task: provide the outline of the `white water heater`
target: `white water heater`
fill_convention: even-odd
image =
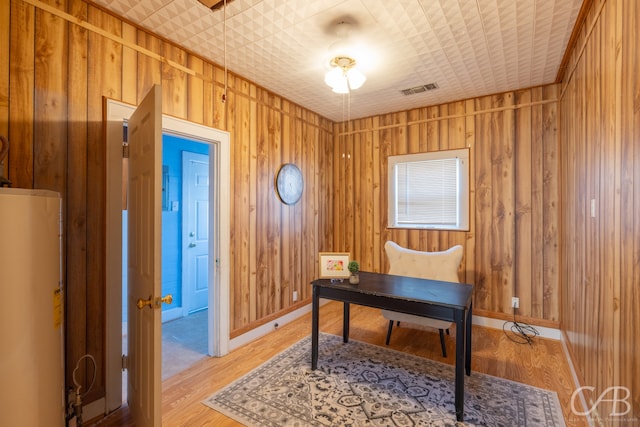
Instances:
[[[0,426],[65,426],[63,302],[61,268],[61,200],[58,193],[42,190],[0,188],[0,413]]]

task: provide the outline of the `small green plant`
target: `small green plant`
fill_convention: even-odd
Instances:
[[[352,260],[354,261],[350,261],[348,265],[348,270],[353,274],[354,274],[358,273],[360,268],[359,263],[358,261]]]

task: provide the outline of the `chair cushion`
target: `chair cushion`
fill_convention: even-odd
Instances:
[[[459,282],[458,271],[463,255],[463,246],[457,245],[445,251],[433,252],[418,251],[405,248],[391,241],[385,242],[385,248],[390,264],[389,274],[451,282]]]
[[[445,251],[433,252],[418,251],[405,248],[391,241],[386,241],[385,250],[390,263],[389,274],[450,282],[459,282],[458,271],[463,255],[463,247],[459,244]],[[385,310],[381,312],[386,319],[400,322],[414,327],[418,326],[439,329],[448,329],[453,323],[440,320]]]

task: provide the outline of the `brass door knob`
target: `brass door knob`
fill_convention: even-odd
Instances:
[[[141,311],[145,306],[149,306],[151,309],[153,304],[153,299],[151,295],[150,295],[148,299],[144,300],[146,299],[139,298],[137,301],[136,305]]]
[[[140,310],[147,306],[151,308],[160,308],[163,303],[167,304],[171,304],[173,300],[172,294],[169,294],[163,298],[157,297],[155,299],[151,296],[147,299],[138,298],[136,305]]]
[[[171,294],[169,294],[164,297],[160,298],[161,297],[157,297],[155,303],[156,303],[156,307],[158,308],[160,307],[162,303],[169,304],[170,306],[171,302],[172,304],[173,298]]]

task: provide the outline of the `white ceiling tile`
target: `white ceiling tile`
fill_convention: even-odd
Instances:
[[[234,0],[223,10],[212,11],[195,0],[93,0],[114,12],[223,66],[224,58],[224,29],[226,24],[227,69],[332,120],[343,120],[343,97],[332,93],[323,80],[338,41],[336,25],[341,19],[352,24],[349,40],[368,81],[351,95],[351,118],[359,117],[435,104],[549,83],[554,80],[583,0]],[[440,89],[405,97],[399,90],[436,81]]]

